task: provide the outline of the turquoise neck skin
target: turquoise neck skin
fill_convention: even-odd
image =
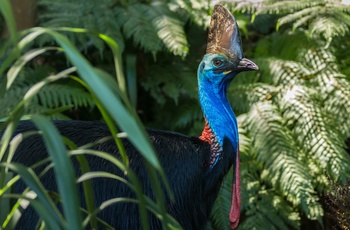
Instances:
[[[223,146],[223,142],[225,137],[229,138],[236,153],[237,152],[239,139],[237,121],[234,113],[226,96],[227,90],[230,83],[236,74],[234,71],[228,74],[222,73],[214,73],[215,68],[212,64],[212,58],[218,56],[217,54],[208,54],[204,56],[203,60],[199,66],[198,73],[199,99],[205,119],[208,123],[211,130],[216,137],[221,147]],[[214,167],[220,157],[220,155],[211,167]]]

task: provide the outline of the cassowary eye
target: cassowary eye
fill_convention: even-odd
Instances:
[[[218,67],[222,65],[223,61],[222,61],[218,59],[214,59],[213,62],[214,66]]]

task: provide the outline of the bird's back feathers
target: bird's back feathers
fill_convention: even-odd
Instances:
[[[165,172],[168,181],[176,199],[171,202],[167,197],[167,204],[168,212],[181,224],[184,229],[203,229],[208,219],[211,209],[219,190],[222,180],[233,162],[219,161],[217,166],[223,169],[207,173],[210,153],[210,144],[195,137],[188,137],[178,133],[155,130],[147,130],[151,141],[154,146]],[[110,135],[108,128],[104,123],[83,121],[56,121],[55,125],[61,134],[69,139],[79,146],[99,140]],[[99,216],[117,229],[140,229],[141,224],[138,215],[138,208],[136,204],[126,203],[121,203],[109,207],[101,212]],[[23,140],[16,152],[13,161],[29,166],[48,156],[45,149],[44,144],[40,135],[33,135]],[[96,207],[104,201],[116,197],[135,197],[134,192],[124,184],[115,180],[103,178],[93,179]],[[141,182],[146,195],[152,197],[152,191],[142,157],[127,139],[122,139],[130,161],[130,166]],[[92,171],[106,171],[119,176],[126,177],[117,167],[103,159],[92,156],[86,156]],[[20,229],[34,229],[36,216],[32,210],[28,210],[23,215],[19,223]],[[95,146],[94,149],[107,152],[115,156],[120,156],[114,141],[108,141]],[[49,190],[57,191],[52,170],[41,179],[45,187]],[[18,127],[16,133],[23,132],[36,129],[31,122],[23,121]],[[150,220],[151,229],[161,229],[160,223],[157,218],[151,215]],[[25,187],[22,182],[16,186],[17,192],[21,192]],[[77,175],[81,175],[77,161],[73,159]],[[227,155],[232,155],[232,147],[226,144]],[[81,186],[78,187],[82,196],[83,192]],[[35,171],[39,172],[44,167],[40,167]],[[82,205],[84,199],[81,197]]]

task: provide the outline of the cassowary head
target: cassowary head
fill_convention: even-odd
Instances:
[[[238,26],[234,17],[226,8],[221,5],[216,5],[213,12],[210,27],[209,26],[208,40],[206,54],[203,58],[198,70],[198,76],[201,78],[208,78],[200,80],[209,80],[215,84],[225,82],[229,83],[238,72],[250,70],[258,70],[258,66],[250,60],[243,57],[243,52],[242,52],[240,35]]]

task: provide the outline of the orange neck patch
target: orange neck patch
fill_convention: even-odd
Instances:
[[[212,130],[211,130],[207,121],[206,119],[205,122],[204,128],[202,132],[202,135],[198,138],[201,139],[203,141],[204,141],[210,144],[211,145],[213,144],[213,140],[214,134]]]
[[[207,121],[205,121],[205,125],[201,135],[199,138],[200,139],[210,144],[211,146],[212,142],[212,137],[213,133],[212,132]]]

